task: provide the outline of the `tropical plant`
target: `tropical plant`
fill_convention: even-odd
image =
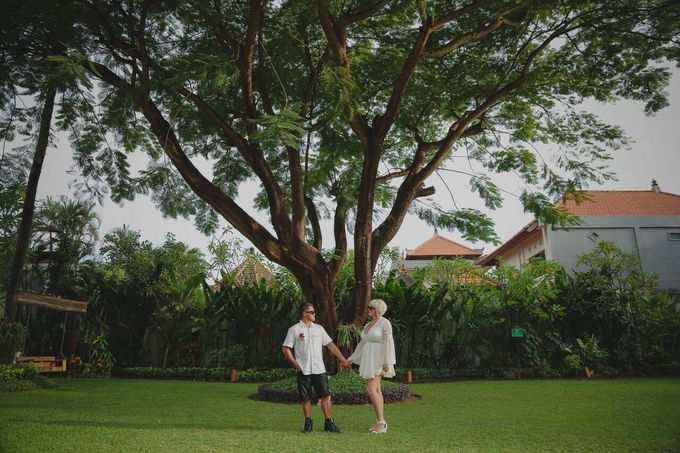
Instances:
[[[88,274],[93,321],[107,331],[113,354],[122,365],[139,364],[151,360],[163,366],[173,357],[176,363],[180,360],[180,349],[191,341],[191,317],[194,313],[193,305],[203,282],[208,265],[198,250],[190,248],[169,234],[161,247],[155,247],[147,241],[142,240],[139,232],[122,227],[105,236],[101,251],[104,261]]]
[[[198,334],[199,338],[199,347],[202,357],[203,366],[209,366],[211,359],[211,354],[217,352],[219,358],[225,352],[225,348],[217,349],[219,340],[223,335],[223,324],[227,319],[226,305],[227,292],[219,290],[215,291],[203,281],[202,285],[195,287],[193,301],[193,312],[190,325],[192,333]],[[222,277],[226,277],[225,273]]]
[[[580,362],[585,366],[595,369],[605,364],[608,354],[606,351],[601,348],[597,339],[593,334],[585,340],[585,341],[579,338],[576,339],[576,346],[575,351],[580,359]]]
[[[560,302],[567,311],[564,330],[567,341],[575,342],[577,338],[589,337],[594,334],[604,349],[611,352],[610,361],[612,365],[630,367],[639,365],[643,360],[643,356],[651,347],[646,337],[645,329],[652,312],[648,303],[655,280],[653,276],[642,272],[637,259],[633,254],[625,253],[611,242],[603,241],[597,244],[593,251],[580,257],[579,262],[584,265],[584,269],[575,272],[573,276],[565,277],[560,285],[562,294]]]
[[[561,269],[557,263],[539,258],[533,258],[518,268],[510,266],[499,265],[490,275],[494,282],[493,289],[497,309],[498,325],[487,333],[498,347],[493,353],[503,355],[502,364],[508,366],[513,364],[512,357],[517,354],[513,349],[519,348],[520,356],[514,359],[515,365],[540,365],[544,358],[560,352],[560,344],[555,342],[550,334],[558,331],[557,321],[565,316],[565,308],[555,301],[559,293],[554,283]],[[524,336],[520,339],[510,342],[512,328],[523,328]]]
[[[115,359],[109,350],[109,346],[104,331],[91,330],[85,338],[85,343],[88,349],[87,354],[87,360],[83,367],[83,375],[86,377],[109,377],[113,366],[115,363]]]
[[[82,295],[82,286],[81,266],[86,259],[93,257],[100,221],[94,209],[94,203],[80,200],[72,200],[62,197],[57,202],[49,197],[40,203],[35,216],[33,231],[32,248],[35,264],[32,269],[36,278],[41,281],[42,290],[57,295],[70,298],[76,298]]]
[[[229,344],[243,344],[246,349],[246,367],[270,367],[285,364],[280,351],[280,343],[290,325],[294,323],[297,318],[297,309],[299,301],[298,289],[282,287],[264,280],[248,285],[237,284],[233,279],[229,278],[222,282],[220,293],[224,292],[225,310],[227,324],[226,328]]]

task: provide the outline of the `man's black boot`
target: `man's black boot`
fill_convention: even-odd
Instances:
[[[325,421],[324,427],[324,431],[328,432],[339,433],[341,432],[339,428],[336,425],[333,419],[328,417]]]
[[[313,428],[313,421],[311,417],[307,418],[305,418],[304,429],[303,427],[302,433],[303,433],[307,434],[311,432]]]

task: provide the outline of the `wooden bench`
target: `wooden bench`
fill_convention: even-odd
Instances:
[[[41,373],[62,372],[66,372],[67,368],[67,359],[59,359],[54,356],[21,356],[17,358],[17,363],[31,364],[37,367]]]

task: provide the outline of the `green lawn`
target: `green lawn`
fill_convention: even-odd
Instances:
[[[344,434],[336,435],[316,431],[308,436],[300,434],[302,419],[300,406],[260,402],[248,399],[257,390],[255,384],[240,384],[111,379],[103,380],[58,380],[59,388],[0,395],[0,452],[90,451],[366,451],[616,451],[680,451],[680,379],[632,379],[605,381],[478,381],[413,385],[413,392],[422,396],[422,400],[388,405],[386,411],[390,431],[384,436],[369,435],[367,431],[374,419],[371,406],[335,406],[334,415]],[[321,408],[313,407],[316,428],[322,427]]]

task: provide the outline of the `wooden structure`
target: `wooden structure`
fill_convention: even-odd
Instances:
[[[88,302],[72,300],[59,297],[33,293],[23,292],[18,292],[18,301],[20,304],[31,305],[52,309],[60,311],[71,312],[86,313]]]
[[[18,292],[18,303],[26,305],[31,305],[65,312],[86,313],[88,303],[84,301],[79,301],[41,294],[25,292]],[[67,369],[67,360],[61,350],[58,356],[21,356],[17,357],[17,363],[31,364],[37,366],[41,373],[61,372],[66,373]],[[64,324],[64,334],[66,327],[66,321]],[[62,334],[62,349],[64,339]]]
[[[56,372],[67,372],[67,361],[64,357],[50,356],[19,356],[17,359],[17,363],[24,364],[30,364],[38,367],[41,373]]]

